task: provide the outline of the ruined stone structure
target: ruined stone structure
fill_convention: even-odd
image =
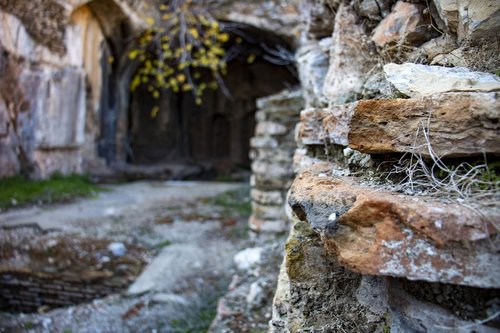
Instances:
[[[259,109],[256,115],[257,121],[255,136],[251,139],[252,175],[251,183],[252,187],[251,193],[253,214],[250,218],[249,224],[252,231],[263,234],[283,233],[289,229],[288,220],[285,210],[286,206],[286,195],[291,183],[293,176],[292,162],[295,145],[294,136],[295,126],[298,121],[298,113],[303,106],[303,100],[300,91],[289,91],[258,100],[257,104]]]
[[[447,166],[467,161],[474,165],[484,163],[485,156],[492,167],[497,162],[500,144],[499,103],[500,80],[494,73],[499,65],[499,40],[495,33],[500,28],[500,5],[492,1],[329,1],[303,1],[303,32],[297,58],[306,107],[301,113],[294,164],[297,173],[289,194],[292,226],[285,248],[285,254],[274,301],[270,332],[496,332],[499,328],[498,302],[500,274],[499,237],[498,176],[494,176],[487,196],[464,193],[452,194],[453,183],[449,183],[436,190],[436,183],[449,177]],[[418,178],[422,175],[408,170],[416,166],[415,160],[426,161],[436,178]]]
[[[260,2],[245,4],[222,1],[215,3],[213,11],[219,19],[236,23],[236,33],[243,35],[242,53],[228,64],[228,75],[225,80],[231,96],[216,92],[204,96],[205,102],[202,107],[197,107],[189,94],[175,95],[163,93],[159,102],[162,111],[156,120],[149,116],[153,101],[151,95],[140,89],[131,94],[129,88],[131,79],[138,67],[138,63],[130,60],[127,53],[135,47],[136,37],[147,27],[146,18],[157,14],[152,1],[98,0],[90,1],[54,0],[22,2],[0,1],[1,26],[0,37],[2,54],[1,63],[2,76],[0,84],[0,177],[20,173],[43,178],[53,173],[88,172],[110,176],[130,172],[147,177],[149,170],[155,177],[178,178],[200,175],[209,170],[230,171],[237,167],[249,167],[248,150],[254,127],[255,100],[295,85],[298,81],[288,67],[264,60],[266,52],[275,47],[292,52],[294,31],[285,27],[287,22],[296,26],[297,12],[291,7],[272,2],[272,10]],[[245,61],[248,54],[256,54],[256,60],[250,67]]]
[[[0,0],[0,71],[0,176],[22,172],[43,178],[53,172],[118,171],[135,164],[158,166],[166,176],[173,177],[172,171],[161,166],[170,162],[207,164],[213,168],[227,169],[250,161],[244,152],[251,147],[253,177],[251,230],[279,232],[290,228],[273,304],[272,319],[257,304],[266,304],[258,289],[271,290],[268,280],[260,287],[258,273],[253,273],[252,288],[234,284],[244,299],[232,300],[248,313],[260,310],[259,320],[270,320],[270,332],[499,332],[500,287],[498,158],[500,145],[499,104],[500,5],[494,0],[382,0],[220,1],[216,17],[241,24],[244,32],[264,42],[295,49],[302,99],[294,92],[260,100],[255,134],[252,133],[256,100],[295,83],[289,73],[268,63],[256,62],[254,67],[235,62],[227,85],[235,90],[233,101],[214,93],[204,110],[197,110],[187,96],[162,96],[161,103],[165,112],[154,125],[140,110],[151,102],[139,91],[131,95],[127,86],[137,65],[127,59],[127,50],[134,47],[125,40],[144,29],[145,2],[118,0],[71,1],[41,0],[28,2]],[[217,317],[225,323],[213,326],[213,331],[226,331],[242,313],[226,307],[223,300]],[[295,143],[291,143],[293,123],[298,122]],[[247,46],[261,54],[265,48],[252,44]]]

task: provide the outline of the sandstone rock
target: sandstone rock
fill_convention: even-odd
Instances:
[[[362,21],[352,7],[348,5],[341,4],[337,10],[330,54],[330,65],[324,83],[323,90],[323,94],[332,104],[343,104],[353,100],[357,94],[361,92],[363,84],[366,80],[367,74],[373,69],[377,62],[374,50],[365,27],[358,22]]]
[[[34,130],[34,146],[37,148],[48,148],[75,147],[83,143],[84,135],[85,117],[86,107],[85,102],[84,75],[80,71],[72,69],[49,72],[30,72],[23,75],[22,80],[26,86],[32,88],[27,97],[29,100],[37,102],[32,103],[30,113],[32,113],[37,120]]]
[[[495,0],[485,0],[481,1],[467,0],[458,0],[459,22],[458,33],[459,41],[468,40],[474,43],[480,43],[486,40],[493,43],[498,42],[498,28],[500,25],[500,4]]]
[[[392,194],[381,190],[360,185],[356,179],[345,177],[320,177],[330,170],[330,165],[324,164],[312,167],[299,175],[295,180],[290,193],[289,202],[298,218],[307,222],[322,235],[326,247],[341,264],[356,272],[372,275],[386,275],[416,280],[433,281],[485,288],[500,288],[500,257],[491,242],[498,236],[499,231],[491,221],[499,221],[500,215],[498,211],[483,211],[481,215],[457,204],[442,204],[423,197],[415,198]]]
[[[419,55],[425,56],[430,62],[439,55],[446,54],[450,53],[458,47],[455,40],[448,36],[444,35],[433,39],[423,44],[418,48],[417,55],[415,55],[415,59],[417,59]]]
[[[297,66],[299,70],[300,79],[305,101],[307,106],[320,105],[322,98],[322,91],[326,74],[328,69],[329,62],[328,53],[322,49],[319,42],[315,41],[310,41],[302,45],[297,52]],[[331,38],[325,39],[331,43]]]
[[[393,99],[367,100],[321,109],[307,109],[302,111],[297,140],[304,145],[316,145],[333,144],[347,146],[364,153],[414,152],[429,156],[428,145],[422,133],[423,128],[430,129],[430,143],[435,153],[441,156],[454,156],[477,155],[484,152],[496,154],[500,153],[499,130],[499,110],[498,93],[443,93],[414,99]]]
[[[380,47],[394,43],[403,44],[419,45],[437,35],[438,33],[431,27],[429,15],[424,15],[423,12],[426,6],[419,4],[408,3],[399,0],[393,8],[391,13],[383,19],[373,32],[372,40]]]
[[[373,311],[371,307],[361,303],[358,299],[358,289],[363,278],[360,274],[353,273],[339,265],[334,258],[328,256],[319,238],[306,223],[295,220],[285,247],[285,256],[273,305],[273,315],[270,325],[270,332],[278,333],[321,332],[378,332],[385,322],[383,315],[388,309]]]
[[[299,131],[298,136],[301,143],[307,145],[321,145],[326,143],[330,143],[347,146],[350,121],[358,102],[341,105],[335,105],[325,109],[307,109],[301,112],[301,122],[299,126]]]
[[[349,146],[353,149],[366,153],[413,152],[429,156],[429,146],[422,134],[417,135],[418,132],[422,133],[423,128],[429,128],[431,147],[438,156],[456,156],[479,155],[485,153],[500,154],[499,117],[500,104],[498,93],[444,93],[433,96],[416,99],[401,99],[360,101],[357,106],[350,122],[350,127],[348,136]]]
[[[434,57],[430,63],[432,65],[436,65],[450,67],[466,67],[467,65],[466,55],[464,53],[463,48],[458,48],[448,53],[443,54],[439,54]]]
[[[328,3],[328,0],[307,0],[301,2],[301,7],[300,9],[303,14],[303,19],[305,22],[305,28],[304,26],[305,33],[311,35],[313,38],[318,39],[328,36],[330,36],[333,30],[334,12]]]
[[[458,27],[459,21],[458,0],[435,0],[434,3],[440,17],[443,21],[447,28],[452,32],[456,32]]]
[[[485,92],[500,91],[500,80],[492,74],[471,71],[466,68],[450,68],[438,66],[430,66],[417,64],[407,63],[399,65],[391,63],[384,66],[384,71],[388,80],[401,92],[411,97],[419,97],[444,92]]]

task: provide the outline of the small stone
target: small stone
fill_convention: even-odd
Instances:
[[[114,256],[118,256],[119,257],[125,255],[126,251],[126,247],[123,243],[119,242],[112,242],[114,243],[110,243],[107,248]]]
[[[234,257],[234,261],[238,269],[245,271],[254,268],[261,261],[262,247],[256,247],[254,248],[249,248],[239,252]]]
[[[246,299],[247,303],[250,308],[255,308],[259,306],[262,302],[264,298],[265,297],[263,288],[260,286],[259,281],[255,281],[250,285],[249,292],[247,295]]]
[[[430,16],[423,13],[426,8],[424,5],[398,1],[389,15],[384,18],[374,30],[372,40],[379,46],[385,46],[393,43],[404,44],[419,45],[439,34],[430,25]]]

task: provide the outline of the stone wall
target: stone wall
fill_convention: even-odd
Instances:
[[[68,306],[92,301],[92,300],[123,291],[128,285],[128,281],[121,281],[126,283],[116,285],[112,285],[112,282],[105,278],[97,281],[86,281],[81,279],[47,276],[40,274],[17,272],[11,272],[5,271],[0,274],[0,311],[31,313],[38,310],[43,306],[48,308],[46,309]]]
[[[500,5],[492,1],[382,1],[364,0],[342,1],[313,1],[303,0],[302,37],[297,57],[305,104],[297,131],[297,148],[294,158],[294,169],[297,173],[289,194],[291,229],[274,301],[270,332],[497,332],[499,327],[498,301],[500,276],[498,188],[499,106],[500,81],[494,73],[500,66],[498,54],[499,40],[494,33],[500,27]],[[477,181],[486,170],[485,158],[493,175],[481,190],[470,183],[461,187],[457,183],[470,176]],[[461,167],[470,172],[458,181]]]
[[[128,51],[135,47],[133,38],[147,27],[146,18],[159,16],[157,1],[115,0],[50,0],[18,1],[0,0],[0,49],[2,53],[0,85],[4,86],[0,94],[0,178],[20,173],[36,178],[44,178],[55,172],[66,173],[91,172],[105,177],[128,172],[140,173],[126,163],[131,162],[131,141],[142,138],[141,133],[130,133],[130,128],[137,125],[128,123],[134,116],[129,104],[135,98],[129,92],[130,81],[138,64],[129,60]],[[298,34],[298,16],[297,0],[284,4],[279,1],[263,1],[247,2],[222,0],[209,3],[215,16],[222,20],[236,22],[241,33],[257,44],[244,46],[245,52],[252,52],[260,43],[269,46],[269,42],[248,35],[247,28],[275,36],[289,46],[293,46]],[[259,56],[245,82],[257,79],[261,84],[250,89],[246,96],[227,108],[240,108],[239,102],[254,104],[255,95],[261,97],[283,89],[290,80],[281,80],[281,76],[258,77],[267,70],[259,69],[258,64],[263,62]],[[253,129],[250,123],[248,133],[242,133],[243,143],[231,147],[231,161],[234,165],[247,164],[248,137]],[[278,81],[277,89],[267,89],[265,81]],[[15,75],[4,75],[6,63],[15,71]],[[254,105],[244,105],[244,111],[254,112]],[[162,162],[173,160],[162,151]],[[186,143],[180,142],[181,150],[190,150]],[[245,70],[249,67],[245,58],[240,67]],[[12,97],[12,87],[16,87],[16,98]],[[188,132],[187,128],[178,128],[179,133]],[[178,173],[175,168],[164,173]],[[220,107],[213,101],[214,109]],[[142,173],[148,174],[147,167]],[[234,138],[224,138],[234,142]]]
[[[43,178],[55,172],[68,173],[82,173],[103,164],[97,154],[97,142],[100,136],[99,108],[101,103],[103,82],[102,61],[108,61],[102,50],[106,48],[107,31],[98,19],[95,8],[91,9],[92,3],[73,1],[4,2],[0,3],[0,48],[2,52],[2,67],[10,69],[11,75],[1,75],[0,118],[7,120],[5,134],[0,137],[0,148],[8,153],[0,155],[0,177],[21,173],[38,178]],[[123,3],[118,9],[123,7],[127,14],[116,10],[108,22],[113,22],[115,17],[128,22],[129,26],[140,25],[136,16],[127,4]],[[13,99],[9,88],[15,87],[17,98]]]
[[[282,233],[289,229],[288,220],[285,212],[286,194],[291,184],[293,175],[292,162],[295,144],[294,139],[294,133],[295,125],[298,120],[298,112],[303,106],[303,101],[300,91],[286,91],[279,94],[258,100],[257,104],[258,108],[256,115],[256,126],[255,135],[250,141],[251,149],[250,156],[252,160],[251,196],[252,200],[252,215],[249,221],[250,229],[257,233]]]

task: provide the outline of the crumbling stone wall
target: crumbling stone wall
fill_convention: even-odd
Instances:
[[[128,285],[127,279],[119,283],[103,278],[92,281],[83,279],[60,276],[56,277],[45,274],[26,272],[3,271],[0,275],[0,310],[11,312],[23,312],[27,313],[34,312],[44,306],[51,308],[61,307],[88,302],[115,293],[123,291]]]
[[[497,163],[500,144],[499,101],[500,81],[494,73],[499,66],[497,31],[500,25],[500,5],[492,1],[375,1],[369,0],[337,1],[306,1],[302,2],[302,36],[297,57],[305,104],[298,127],[294,168],[297,173],[289,194],[292,226],[279,279],[270,328],[271,332],[493,332],[498,330],[498,298],[500,275],[499,236],[498,185],[494,185],[487,198],[475,201],[473,197],[455,197],[397,184],[404,179],[387,176],[408,157],[419,157],[423,162],[456,165],[467,160],[477,166],[486,155],[489,163]],[[447,156],[442,160],[430,162],[431,156]]]
[[[294,138],[295,125],[298,120],[298,113],[303,106],[303,101],[300,91],[286,91],[257,101],[258,110],[256,117],[257,124],[254,136],[251,140],[252,177],[251,181],[252,215],[249,221],[250,228],[253,232],[263,234],[283,233],[288,230],[288,219],[285,212],[286,194],[291,184],[293,174],[292,163],[294,149],[295,145]]]

